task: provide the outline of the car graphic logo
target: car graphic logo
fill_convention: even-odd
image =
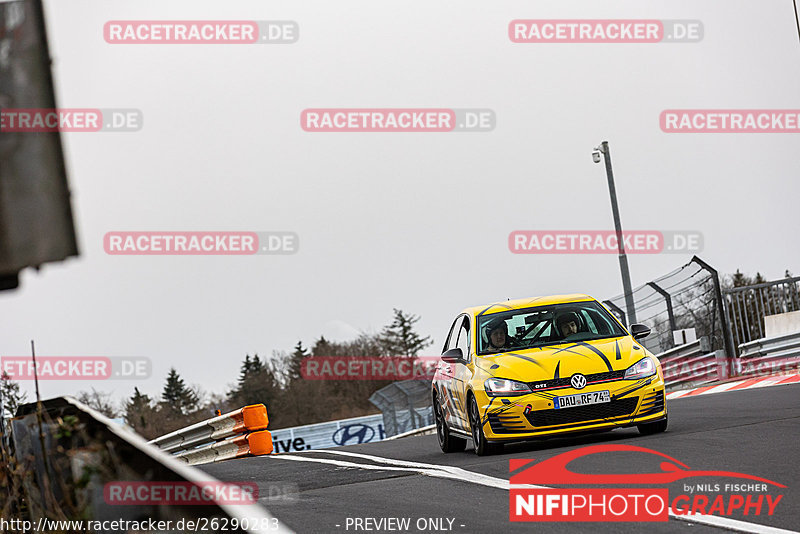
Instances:
[[[359,444],[371,441],[375,434],[374,429],[366,425],[360,424],[352,424],[338,429],[334,434],[332,439],[335,444],[342,446],[352,442]]]
[[[578,373],[573,375],[570,380],[571,386],[575,389],[582,389],[587,385],[586,377],[583,375]]]
[[[747,479],[771,484],[783,488],[787,486],[761,477],[735,472],[703,470],[693,470],[687,465],[661,452],[642,447],[620,444],[587,446],[560,454],[551,458],[529,465],[534,460],[511,460],[527,466],[520,471],[518,466],[511,471],[518,471],[510,477],[510,484],[525,484],[538,485],[543,484],[572,485],[595,484],[665,484],[688,478],[717,476]],[[569,463],[582,457],[600,453],[621,451],[640,452],[657,456],[669,461],[662,461],[658,472],[626,474],[622,473],[590,474],[574,472],[566,467]]]

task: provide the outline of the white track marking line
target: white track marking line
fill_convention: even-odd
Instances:
[[[323,463],[342,467],[386,471],[409,471],[433,477],[445,478],[478,484],[501,489],[508,489],[509,485],[507,480],[499,479],[487,480],[494,478],[485,476],[475,477],[471,477],[453,473],[440,469],[430,469],[407,466],[402,467],[387,465],[373,465],[322,458],[312,458],[299,456],[295,456],[290,454],[280,454],[260,457],[271,460],[278,459]],[[468,470],[464,473],[471,473]],[[478,475],[476,472],[471,474]]]
[[[510,483],[506,480],[452,466],[414,462],[393,459],[345,451],[336,451],[321,449],[302,451],[307,452],[329,454],[356,457],[369,460],[378,463],[416,468],[425,469],[434,469],[447,472],[454,475],[472,479],[473,480],[485,480],[488,486],[497,487],[497,481],[502,479],[505,483],[504,489],[508,489]],[[524,485],[524,487],[535,489],[548,489],[544,486]]]
[[[306,453],[311,452],[356,457],[369,460],[384,465],[375,465],[322,458],[312,458],[293,455],[297,453],[264,456],[261,458],[270,459],[281,459],[322,463],[343,467],[358,468],[370,470],[399,471],[412,471],[429,476],[457,480],[507,490],[514,488],[553,489],[546,486],[520,485],[511,485],[508,480],[493,477],[451,466],[413,462],[344,451],[335,451],[318,449],[302,451]],[[669,507],[669,515],[675,519],[691,523],[696,523],[739,532],[758,534],[797,534],[797,532],[723,517],[700,514],[678,514]]]

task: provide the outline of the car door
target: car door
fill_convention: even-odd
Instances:
[[[473,350],[473,346],[471,336],[472,328],[470,319],[468,315],[463,315],[458,328],[455,347],[460,348],[464,357],[464,361],[453,364],[451,385],[454,407],[455,416],[452,422],[453,426],[462,430],[469,431],[468,408],[466,401],[467,388],[472,374],[472,367],[474,358],[472,354]]]
[[[464,364],[443,361],[439,361],[436,377],[434,384],[436,388],[438,400],[442,408],[442,412],[447,423],[452,428],[463,428],[463,402],[458,401],[462,396],[458,391],[462,388],[458,385],[457,374],[461,375],[460,367]],[[461,314],[454,320],[442,350],[443,354],[451,349],[456,348],[459,338],[459,334],[463,326],[465,316]]]

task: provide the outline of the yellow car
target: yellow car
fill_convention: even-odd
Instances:
[[[466,309],[456,317],[448,334],[432,384],[432,397],[439,444],[444,452],[463,451],[470,437],[477,455],[499,452],[505,442],[634,426],[643,434],[662,432],[668,427],[663,373],[659,361],[635,340],[648,336],[650,328],[634,323],[629,331],[600,303],[588,295],[574,294],[514,300]]]

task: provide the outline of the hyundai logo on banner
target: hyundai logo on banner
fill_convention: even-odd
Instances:
[[[371,427],[363,424],[352,424],[340,428],[334,433],[332,438],[333,442],[340,446],[347,445],[352,443],[359,444],[371,441],[375,434],[375,430]]]

